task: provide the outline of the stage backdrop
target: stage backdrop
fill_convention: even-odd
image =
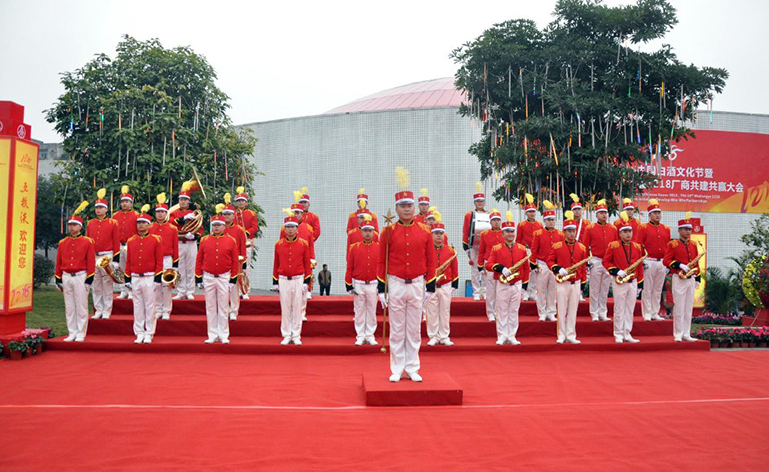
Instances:
[[[658,199],[665,210],[726,213],[769,213],[769,135],[765,134],[701,130],[696,132],[697,138],[675,144],[669,161],[664,161],[659,171],[660,185],[648,192],[639,207],[644,209],[649,198]],[[657,166],[649,165],[646,170],[654,173],[658,172]]]

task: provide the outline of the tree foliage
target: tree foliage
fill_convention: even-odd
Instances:
[[[44,250],[47,258],[48,250],[57,248],[58,243],[61,237],[60,231],[61,227],[60,212],[60,207],[55,198],[55,193],[53,189],[53,183],[50,178],[43,176],[38,179],[35,242],[35,250]]]
[[[606,198],[612,211],[621,197],[632,197],[655,185],[655,172],[647,172],[647,164],[654,163],[659,166],[674,142],[696,136],[686,125],[693,117],[698,106],[722,91],[728,72],[723,69],[686,65],[680,62],[668,44],[653,52],[641,52],[641,44],[664,36],[677,22],[675,9],[666,0],[638,0],[635,5],[612,8],[602,5],[600,0],[559,0],[555,8],[553,21],[540,31],[532,20],[518,19],[494,25],[479,37],[454,50],[451,55],[459,67],[455,76],[456,86],[467,93],[467,101],[460,108],[460,113],[482,126],[482,139],[470,147],[470,152],[480,160],[482,178],[492,180],[497,199],[520,201],[526,192],[566,205],[564,197],[573,192],[593,200]]]
[[[215,85],[216,73],[206,59],[188,47],[164,48],[157,39],[142,42],[126,35],[117,46],[115,59],[101,53],[79,69],[61,74],[65,92],[47,113],[47,119],[64,138],[64,152],[70,158],[61,162],[61,170],[54,178],[54,191],[59,201],[69,210],[83,199],[92,200],[98,188],[105,187],[117,206],[121,185],[129,185],[138,209],[144,203],[154,203],[156,195],[161,192],[177,195],[183,181],[191,178],[196,168],[209,198],[202,204],[209,215],[225,192],[232,192],[241,184],[250,191],[252,177],[258,171],[247,160],[257,142],[248,130],[235,131],[227,114],[228,96]],[[255,205],[262,225],[261,209]]]

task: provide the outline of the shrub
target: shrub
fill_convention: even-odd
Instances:
[[[34,259],[34,288],[38,288],[42,285],[47,285],[53,277],[55,272],[55,263],[44,256],[39,254],[35,254]]]
[[[743,298],[741,287],[742,285],[738,271],[731,270],[725,274],[719,267],[712,267],[707,269],[707,274],[705,290],[705,309],[710,312],[722,315],[729,315],[737,312]]]

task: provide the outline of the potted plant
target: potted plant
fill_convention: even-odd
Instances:
[[[2,343],[1,341],[0,344],[0,356],[2,356],[4,355],[5,347]]]
[[[24,339],[31,350],[33,354],[38,354],[42,353],[42,346],[44,339],[40,336],[35,335],[31,335]]]
[[[769,342],[769,329],[766,328],[768,327],[761,327],[760,332],[758,340],[757,347],[764,348],[766,348]]]
[[[23,341],[12,341],[8,343],[9,355],[10,360],[22,360],[23,354],[28,348],[27,344]]]

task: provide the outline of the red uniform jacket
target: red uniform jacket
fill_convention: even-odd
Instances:
[[[237,209],[235,212],[236,223],[245,229],[247,235],[247,239],[253,239],[257,234],[259,230],[258,217],[256,211],[249,209],[243,209],[242,214]]]
[[[493,247],[504,242],[504,238],[501,230],[496,230],[490,229],[481,233],[481,240],[478,253],[477,267],[480,271],[484,267]]]
[[[362,231],[358,228],[347,231],[347,253],[349,253],[350,247],[354,244],[358,242],[362,242],[363,240]],[[374,231],[373,242],[379,242],[379,233],[376,231]]]
[[[115,213],[114,213],[112,218],[118,222],[119,232],[119,241],[121,245],[126,243],[131,236],[137,234],[137,228],[136,221],[139,215],[138,211],[132,210],[125,211],[121,210]]]
[[[545,228],[534,232],[531,249],[532,255],[530,262],[532,265],[536,265],[536,260],[541,260],[546,262],[553,246],[557,243],[565,241],[565,238],[562,232],[556,229],[549,230]]]
[[[427,216],[424,216],[420,213],[419,213],[414,216],[414,221],[418,223],[427,224],[426,222]]]
[[[307,222],[307,223],[313,230],[313,234],[315,241],[320,237],[321,231],[320,223],[318,215],[309,211],[304,212],[303,221]]]
[[[291,277],[302,276],[304,284],[309,284],[312,278],[310,247],[308,242],[302,238],[296,237],[292,240],[283,237],[275,243],[274,255],[273,278],[273,284],[277,286],[279,276]]]
[[[359,227],[358,218],[357,219],[358,213],[357,211],[350,214],[348,218],[347,231],[354,229]],[[370,214],[372,218],[371,223],[376,231],[379,231],[378,219],[375,213],[371,212]]]
[[[471,225],[473,218],[473,213],[475,213],[475,210],[471,210],[466,213],[464,217],[463,226],[462,238],[463,250],[467,251],[470,247],[469,241]],[[480,211],[480,213],[489,213],[485,211]]]
[[[640,224],[639,220],[635,218],[628,220],[632,229],[633,237],[634,241],[637,237]],[[619,219],[615,220],[613,224],[614,224],[618,231],[625,224],[620,217]]]
[[[377,277],[379,281],[378,288],[379,292],[383,294],[388,274],[407,280],[414,279],[424,275],[427,291],[434,292],[435,284],[436,255],[434,249],[432,237],[428,227],[419,223],[410,222],[406,224],[399,221],[386,227],[380,237],[380,253]],[[389,250],[389,261],[386,259]]]
[[[540,230],[544,228],[541,222],[535,221],[531,222],[527,219],[519,223],[516,234],[515,242],[522,244],[528,248],[532,247],[534,232]]]
[[[603,258],[603,265],[612,276],[616,276],[618,271],[627,269],[627,267],[642,257],[643,257],[643,248],[640,243],[632,242],[625,244],[620,241],[614,241],[608,244],[605,254]],[[639,286],[641,287],[644,279],[643,264],[639,264],[634,271]]]
[[[203,272],[215,275],[220,275],[229,272],[229,281],[232,285],[237,282],[237,278],[240,270],[240,263],[238,257],[238,244],[233,237],[226,234],[219,235],[219,236],[211,234],[203,237],[200,242],[195,267],[195,273],[196,283],[202,283]]]
[[[242,264],[244,269],[247,262],[246,259],[246,242],[247,236],[245,230],[240,226],[236,224],[233,224],[225,227],[224,233],[232,237],[236,240],[237,244],[238,253],[242,258]]]
[[[156,221],[149,227],[149,233],[160,237],[162,244],[162,256],[171,256],[174,268],[178,266],[179,255],[178,234],[176,227],[171,222],[159,223]]]
[[[565,241],[561,241],[554,244],[550,253],[547,259],[547,265],[553,272],[557,274],[560,268],[568,269],[571,266],[585,259],[588,255],[587,249],[584,244],[579,242],[569,243]],[[576,276],[569,281],[581,281],[581,283],[585,283],[587,279],[587,275],[586,264],[582,264],[576,271]]]
[[[352,244],[349,248],[347,256],[347,265],[345,279],[346,287],[348,291],[353,289],[353,279],[370,282],[377,280],[377,272],[380,248],[379,242],[375,241],[368,243],[361,241]]]
[[[619,234],[617,229],[614,225],[607,223],[603,224],[599,223],[593,223],[585,233],[585,239],[582,241],[589,250],[593,256],[603,258],[607,247],[611,241],[619,241]]]
[[[641,225],[638,230],[633,239],[644,247],[648,253],[648,258],[659,259],[664,259],[666,247],[671,238],[671,230],[667,225],[661,224],[655,224],[648,222]]]
[[[109,218],[100,219],[95,218],[88,221],[86,234],[94,241],[96,253],[109,251],[112,255],[113,261],[117,262],[119,260],[120,246],[119,224],[116,220]]]
[[[55,271],[55,279],[56,283],[62,283],[63,272],[71,273],[86,271],[86,284],[92,284],[95,268],[95,245],[93,240],[86,236],[81,236],[73,237],[69,236],[60,240],[58,247]]]
[[[459,285],[459,279],[458,262],[456,256],[443,272],[443,276],[440,281],[436,280],[436,288],[450,283],[453,289],[457,289]],[[444,243],[441,247],[437,247],[433,243],[433,247],[436,254],[436,269],[456,254],[456,250],[451,246]]]
[[[195,234],[196,234],[197,238],[195,239],[189,240],[182,236],[187,233],[180,232],[180,228],[185,224],[181,219],[188,214],[193,213],[192,205],[191,203],[191,207],[185,210],[179,209],[176,210],[169,215],[169,218],[171,222],[177,229],[180,242],[186,242],[193,243],[197,241],[195,240],[198,238],[203,236],[204,233],[203,224],[199,229]]]
[[[486,263],[486,269],[494,272],[494,278],[498,281],[504,268],[510,268],[522,259],[526,258],[528,254],[525,246],[520,243],[515,243],[510,246],[503,242],[496,245],[492,248]],[[527,263],[523,263],[518,270],[518,276],[513,279],[510,283],[512,285],[520,281],[525,289],[529,281],[530,273],[530,265]]]
[[[309,247],[310,258],[314,260],[315,258],[315,252],[314,237],[313,228],[304,221],[298,225],[297,233],[297,237],[304,240],[308,243]],[[281,240],[286,238],[285,228],[281,228],[280,237]]]
[[[700,273],[698,264],[696,268],[689,263],[698,256],[698,247],[690,240],[686,243],[679,239],[676,239],[668,242],[663,260],[663,264],[673,272],[680,270],[680,264],[685,264],[691,269],[696,269],[695,274],[698,280]]]
[[[163,244],[160,236],[148,233],[145,236],[135,235],[128,240],[127,245],[125,272],[126,282],[130,282],[133,273],[140,274],[153,273],[155,277],[155,282],[160,283],[160,280],[163,268]]]

